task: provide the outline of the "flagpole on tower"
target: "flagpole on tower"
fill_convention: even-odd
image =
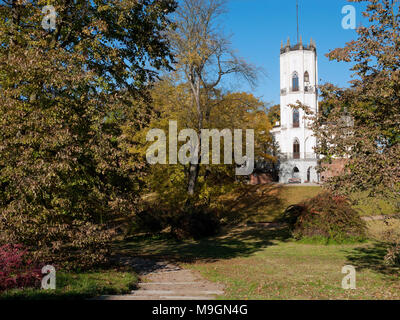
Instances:
[[[296,0],[296,4],[297,18],[297,43],[299,43],[299,13],[298,0]]]

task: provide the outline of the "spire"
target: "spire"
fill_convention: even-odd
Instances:
[[[287,44],[287,46],[291,47],[290,46],[290,37],[288,37]]]
[[[283,49],[284,48],[283,43],[283,39],[281,42],[281,49]]]

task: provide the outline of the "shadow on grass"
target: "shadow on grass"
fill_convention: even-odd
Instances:
[[[269,184],[265,185],[257,185],[253,186],[249,185],[243,186],[233,193],[219,199],[219,205],[222,206],[223,215],[229,222],[236,222],[245,220],[266,221],[271,222],[284,211],[285,206],[281,199],[280,194],[283,188],[281,185],[273,184]]]
[[[347,259],[349,264],[356,266],[358,270],[369,269],[387,276],[398,275],[400,271],[399,267],[392,266],[384,264],[384,258],[387,253],[387,250],[389,246],[388,244],[381,242],[375,242],[367,247],[361,247],[353,249],[350,253],[348,253]]]
[[[158,259],[164,259],[175,262],[180,262],[189,263],[197,261],[208,262],[224,259],[229,259],[237,257],[246,257],[269,246],[275,245],[277,241],[287,241],[290,237],[290,232],[286,229],[270,229],[251,227],[238,227],[218,237],[209,238],[197,241],[180,241],[164,236],[153,237],[145,236],[137,236],[116,244],[116,252],[121,255],[126,256]]]
[[[119,257],[162,259],[177,262],[189,262],[199,261],[210,262],[223,259],[230,259],[238,257],[247,257],[267,247],[275,245],[279,241],[287,241],[291,236],[288,230],[284,228],[265,228],[265,226],[234,227],[219,236],[197,241],[179,241],[164,234],[155,236],[135,236],[115,244],[114,254]],[[219,218],[228,223],[231,227],[244,222],[266,222],[270,223],[275,222],[289,204],[294,203],[307,197],[307,188],[298,189],[298,194],[292,200],[284,186],[277,184],[267,184],[265,185],[244,185],[214,200],[211,204],[220,214]],[[140,264],[151,263],[139,261]]]

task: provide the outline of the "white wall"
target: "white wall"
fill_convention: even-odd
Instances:
[[[293,144],[296,138],[300,143],[300,151],[301,159],[294,159],[281,163],[281,167],[280,182],[287,183],[287,180],[293,176],[293,169],[295,165],[300,171],[299,175],[303,183],[307,179],[307,169],[311,167],[311,182],[318,182],[318,177],[315,168],[317,164],[316,156],[313,149],[316,144],[316,140],[311,129],[309,129],[304,118],[304,111],[300,109],[300,128],[293,128],[293,109],[288,105],[295,104],[299,101],[306,105],[315,113],[318,109],[318,105],[316,89],[318,85],[318,70],[316,50],[296,50],[290,49],[280,55],[280,66],[281,90],[286,90],[285,94],[281,94],[281,127],[273,130],[274,136],[280,147],[280,152],[284,154],[293,153]],[[292,74],[296,71],[299,77],[299,92],[289,92],[292,85]],[[309,85],[314,89],[311,93],[304,90],[304,74],[307,70],[309,74],[310,81]],[[308,155],[307,159],[304,158],[307,153]]]

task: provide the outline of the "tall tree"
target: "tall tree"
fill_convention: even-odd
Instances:
[[[92,264],[99,260],[110,231],[117,219],[134,211],[138,192],[138,177],[143,164],[128,165],[121,126],[129,126],[139,129],[145,126],[148,120],[145,88],[154,80],[158,69],[170,67],[171,55],[165,33],[170,23],[168,16],[176,7],[175,1],[166,0],[104,0],[85,1],[59,0],[51,1],[57,14],[54,29],[43,29],[42,22],[45,17],[41,9],[48,1],[5,0],[0,8],[0,115],[0,220],[1,240],[5,242],[23,243],[61,264],[74,262]]]
[[[327,55],[331,60],[354,62],[354,78],[350,89],[341,89],[329,84],[322,87],[322,94],[324,98],[324,105],[323,112],[315,123],[314,129],[319,142],[317,152],[325,156],[322,161],[329,162],[335,158],[343,158],[347,159],[345,170],[341,175],[330,179],[329,184],[335,190],[347,193],[363,190],[368,190],[374,195],[379,194],[399,200],[400,194],[400,36],[400,23],[399,0],[354,0],[351,2],[366,2],[367,8],[363,15],[369,19],[368,26],[357,28],[358,39],[351,41],[343,48],[339,48],[332,51]]]
[[[209,117],[209,121],[203,125],[205,129],[215,129],[219,130],[228,129],[233,133],[233,129],[254,129],[255,159],[271,159],[266,153],[272,146],[272,138],[269,132],[272,127],[267,118],[262,101],[251,94],[242,92],[224,93],[219,92],[213,98],[209,97],[208,103],[213,104]],[[197,122],[196,108],[192,103],[190,87],[187,83],[178,84],[172,79],[167,79],[157,83],[152,90],[155,115],[148,129],[137,132],[126,131],[127,136],[133,136],[132,140],[141,142],[136,147],[131,149],[133,155],[145,157],[148,147],[154,142],[146,142],[146,137],[150,128],[159,128],[169,135],[177,135],[181,129],[194,128]],[[142,188],[144,195],[151,194],[158,197],[157,201],[161,206],[172,214],[183,207],[188,199],[187,190],[188,165],[178,163],[174,165],[168,160],[166,165],[159,164],[150,167],[149,174],[144,177],[146,188]],[[209,164],[201,164],[197,183],[196,196],[197,203],[206,203],[233,187],[237,179],[235,175],[235,165],[215,165]],[[176,121],[178,125],[177,132],[169,132],[169,121]],[[221,142],[220,159],[224,159],[225,144]],[[177,140],[177,151],[186,143]],[[169,144],[169,149],[175,147]]]
[[[209,119],[213,104],[209,102],[208,97],[213,96],[216,90],[220,87],[225,76],[235,74],[242,77],[253,84],[258,76],[255,68],[242,59],[236,56],[230,47],[228,39],[224,36],[218,23],[221,16],[225,11],[225,0],[182,0],[177,11],[175,22],[176,28],[170,32],[170,38],[173,46],[173,50],[177,60],[177,71],[181,76],[181,80],[188,83],[190,87],[193,103],[195,107],[197,120],[197,130],[199,131],[204,128]],[[187,191],[190,196],[194,194],[200,168],[200,164],[191,164],[189,170]]]

